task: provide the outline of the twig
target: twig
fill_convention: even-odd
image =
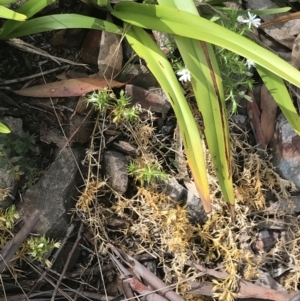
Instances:
[[[83,223],[81,223],[80,226],[80,228],[78,232],[77,238],[74,244],[70,253],[69,254],[65,264],[62,272],[57,283],[52,296],[51,301],[55,301],[55,297],[56,295],[61,282],[65,274],[72,256],[81,238],[81,234],[83,230]]]
[[[6,80],[0,81],[0,86],[16,83],[17,83],[29,80],[45,75],[53,73],[57,71],[58,71],[69,68],[69,66],[65,66],[63,67],[59,67],[51,70],[45,71],[32,75],[19,78],[8,80]]]
[[[68,228],[65,236],[59,247],[53,256],[52,261],[52,263],[54,263],[68,239],[74,229],[74,224],[71,224]],[[47,268],[35,284],[30,290],[28,294],[28,298],[34,292],[36,288],[39,284],[44,279],[48,272],[48,270]]]
[[[279,301],[290,301],[291,295],[282,292],[258,285],[242,280],[241,280],[239,284],[239,289],[237,293],[237,297],[241,299],[250,298],[270,300]],[[190,285],[195,287],[189,293],[204,295],[204,290],[206,291],[205,295],[209,295],[212,296],[213,292],[213,284],[209,282],[199,283],[198,289],[195,285],[195,282],[191,282]],[[208,269],[200,265],[193,262],[189,262],[188,265],[194,266],[197,269],[209,275],[219,279],[224,279],[228,277],[228,273],[224,272],[217,271],[212,269]]]
[[[39,220],[40,211],[39,210],[35,210],[29,219],[25,222],[23,226],[13,239],[8,242],[2,250],[1,254],[0,255],[0,273],[2,273],[6,266],[7,262],[11,261],[10,260],[21,245],[38,222]]]

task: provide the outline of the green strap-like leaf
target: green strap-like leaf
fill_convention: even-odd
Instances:
[[[300,72],[288,63],[269,51],[258,45],[252,41],[216,24],[198,16],[177,9],[156,5],[150,5],[127,2],[120,2],[115,6],[115,10],[112,14],[126,22],[141,27],[174,34],[204,41],[225,48],[245,57],[250,59],[256,63],[271,71],[284,79],[300,87]]]
[[[210,44],[202,42],[196,40],[175,35],[175,40],[184,62],[191,73],[192,77],[192,84],[195,97],[204,122],[204,131],[210,153],[222,191],[225,200],[232,205],[234,204],[234,196],[232,179],[231,174],[231,159],[229,143],[229,136],[228,119],[226,111],[225,100],[221,78],[213,49]],[[176,7],[179,9],[187,10],[192,13],[198,15],[198,12],[192,0],[187,0],[183,3],[182,1],[174,0],[172,4],[170,0],[158,0],[159,4]]]
[[[206,163],[202,147],[201,137],[195,121],[188,104],[183,94],[180,86],[172,68],[165,55],[143,29],[133,26],[125,33],[129,43],[139,56],[146,61],[148,67],[159,82],[168,97],[176,115],[183,140],[190,168],[192,172],[198,191],[206,212],[210,212],[210,196],[206,168]]]
[[[16,12],[12,10],[0,5],[0,18],[9,19],[7,20],[21,21],[25,21],[27,18],[27,16]]]
[[[74,14],[62,14],[60,15],[51,15],[33,19],[25,22],[14,31],[8,35],[4,37],[5,39],[19,37],[36,33],[52,30],[66,29],[73,28],[82,28],[91,29],[104,30],[109,32],[118,34],[122,34],[122,29],[116,25],[112,23],[99,19],[91,17]],[[1,34],[0,38],[2,38]]]
[[[7,134],[9,134],[11,132],[9,128],[2,123],[0,123],[0,133]]]
[[[29,19],[44,8],[54,2],[56,0],[30,0],[26,2],[25,2],[22,6],[18,8],[16,12],[27,16],[27,19]],[[20,26],[22,23],[11,20],[7,20],[2,27],[1,35],[0,38],[7,36],[10,33]]]
[[[300,118],[295,108],[292,100],[284,82],[280,77],[260,66],[257,66],[257,70],[259,73],[266,86],[274,98],[276,102],[280,108],[290,124],[300,136]]]

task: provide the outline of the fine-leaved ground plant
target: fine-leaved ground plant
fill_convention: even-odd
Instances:
[[[35,260],[41,263],[46,265],[47,267],[51,267],[51,262],[48,258],[54,248],[58,248],[60,247],[60,243],[53,240],[44,236],[39,236],[41,237],[32,237],[25,242],[25,246],[26,254],[28,254],[32,260]]]
[[[54,248],[58,248],[61,244],[59,242],[55,242],[52,240],[43,236],[39,237],[30,237],[23,243],[21,247],[17,252],[11,264],[9,263],[10,268],[17,270],[17,261],[22,260],[25,256],[29,256],[30,260],[38,262],[44,264],[49,267],[52,265],[48,258]],[[1,249],[6,245],[8,241],[12,239],[14,235],[14,228],[19,218],[19,215],[14,205],[13,205],[6,209],[0,209],[0,247]],[[19,275],[16,272],[15,275]]]
[[[147,65],[167,94],[172,105],[179,124],[190,169],[206,212],[211,212],[211,203],[202,138],[182,90],[171,66],[164,54],[149,36],[144,29],[155,30],[172,34],[179,50],[185,67],[185,79],[190,74],[192,89],[203,119],[205,135],[225,201],[230,204],[230,211],[234,221],[234,208],[235,198],[232,180],[232,174],[230,158],[229,133],[228,118],[225,103],[224,89],[218,64],[212,44],[229,50],[248,59],[256,64],[256,69],[282,111],[296,132],[300,133],[300,119],[285,86],[283,79],[295,85],[300,87],[299,71],[272,53],[248,39],[211,21],[201,17],[193,1],[157,0],[158,5],[122,1],[111,7],[109,0],[90,0],[90,3],[96,7],[104,6],[113,15],[124,22],[124,27],[122,28],[110,22],[90,17],[73,14],[66,14],[45,16],[22,22],[8,20],[2,27],[0,33],[0,39],[7,39],[52,30],[71,28],[86,28],[104,30],[117,34],[125,35],[135,52],[146,61]],[[26,15],[28,19],[55,0],[29,0],[16,11]],[[240,12],[239,22],[246,24],[256,26],[259,21],[248,12]],[[284,8],[277,10],[259,10],[259,15],[286,11],[290,8]],[[234,102],[233,110],[237,106]],[[222,0],[211,3],[221,2]]]
[[[119,124],[124,121],[133,122],[138,118],[139,112],[138,106],[132,106],[130,103],[130,97],[126,95],[123,89],[120,93],[118,98],[110,89],[105,88],[105,89],[93,93],[88,95],[85,99],[87,103],[93,105],[94,109],[100,112],[100,114],[104,115],[109,114],[112,118],[112,122]]]
[[[35,144],[36,136],[32,135],[27,132],[22,131],[21,136],[11,133],[7,135],[0,135],[0,167],[8,166],[12,177],[18,180],[23,175],[28,171],[34,169],[35,162],[32,158],[31,154],[35,151]]]
[[[145,184],[150,184],[162,181],[167,179],[168,175],[164,172],[159,164],[152,164],[146,163],[142,160],[137,160],[133,161],[133,160],[129,163],[128,167],[128,171],[129,175],[135,177],[133,178],[143,186]]]

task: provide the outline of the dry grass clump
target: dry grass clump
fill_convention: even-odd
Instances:
[[[99,172],[90,166],[89,178],[77,205],[77,211],[91,230],[97,251],[101,254],[106,255],[106,244],[110,242],[123,249],[132,256],[144,253],[151,254],[163,269],[166,282],[178,281],[192,277],[201,281],[214,281],[214,296],[220,300],[234,300],[240,278],[251,280],[259,278],[259,270],[265,271],[270,266],[286,265],[291,268],[283,284],[288,289],[296,289],[300,276],[299,247],[297,239],[300,230],[296,218],[290,216],[286,219],[287,215],[280,210],[269,211],[270,204],[266,198],[266,191],[270,192],[279,200],[285,202],[294,188],[291,183],[280,178],[273,168],[269,157],[249,145],[245,133],[231,134],[233,175],[235,184],[236,206],[236,223],[232,226],[227,206],[224,202],[208,155],[207,154],[208,169],[213,201],[213,212],[204,225],[192,225],[189,221],[184,207],[156,190],[155,185],[137,186],[133,189],[134,193],[129,197],[123,197],[110,190],[105,181],[99,176]],[[153,117],[145,121],[137,121],[134,126],[128,124],[123,126],[122,131],[138,149],[141,155],[137,160],[147,163],[159,163],[167,169],[168,164],[162,155],[162,142],[157,143],[157,137],[153,127]],[[262,250],[258,253],[253,252],[251,245],[257,241],[261,223],[271,220],[284,221],[288,225],[282,233],[275,248],[268,252]],[[207,276],[199,276],[199,271],[185,266],[188,260],[222,270],[227,272],[229,276],[225,279],[212,279]],[[125,221],[125,226],[112,230],[108,228],[110,219]],[[88,162],[95,162],[102,150],[100,146],[97,151],[88,152]],[[189,287],[181,283],[178,287],[182,292]],[[172,151],[171,145],[163,145],[170,155]],[[109,206],[100,200],[104,198],[111,200]],[[283,262],[283,255],[288,257],[291,262]],[[93,151],[96,145],[92,145]]]

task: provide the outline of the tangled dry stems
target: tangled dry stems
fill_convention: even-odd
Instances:
[[[192,225],[189,221],[184,207],[158,191],[155,186],[136,186],[136,192],[132,197],[128,198],[119,195],[110,189],[105,180],[100,177],[99,167],[94,164],[101,156],[104,144],[97,145],[96,141],[104,137],[93,137],[91,148],[86,157],[90,172],[85,187],[77,204],[77,211],[92,232],[97,251],[100,255],[106,256],[106,244],[110,242],[122,248],[131,255],[135,255],[147,252],[157,259],[159,266],[163,268],[166,282],[179,281],[194,275],[196,281],[211,280],[214,284],[214,296],[221,300],[234,300],[240,279],[254,280],[260,277],[260,271],[265,271],[271,266],[286,265],[290,270],[283,283],[284,287],[289,290],[296,290],[300,275],[299,247],[297,239],[300,233],[297,218],[279,210],[270,210],[272,207],[266,198],[266,191],[272,192],[279,202],[284,202],[285,206],[290,205],[288,199],[295,186],[283,179],[276,173],[271,163],[271,158],[265,154],[262,158],[260,151],[249,145],[247,141],[247,134],[240,131],[238,135],[232,131],[231,138],[233,176],[235,180],[236,210],[236,225],[231,224],[227,206],[222,199],[221,192],[207,151],[207,160],[213,206],[213,213],[204,225]],[[145,121],[138,120],[134,126],[127,124],[123,125],[121,130],[137,148],[141,154],[138,160],[148,163],[158,162],[166,168],[169,164],[161,154],[161,144],[169,151],[176,148],[172,144],[157,143],[158,139],[157,134],[153,127],[153,115]],[[270,220],[282,221],[285,225],[285,230],[279,238],[275,248],[267,252],[254,253],[250,246],[258,239],[259,225]],[[198,271],[186,266],[187,259],[219,268],[229,273],[227,279],[210,279],[206,276],[198,277]],[[114,218],[124,220],[127,227],[112,231],[107,228],[109,220]],[[102,133],[104,123],[97,122],[95,132]],[[111,206],[104,205],[100,198],[111,198]],[[182,284],[177,287],[183,294],[188,288],[188,284]],[[192,295],[185,294],[186,299],[194,299]],[[172,169],[166,172],[173,173]]]

